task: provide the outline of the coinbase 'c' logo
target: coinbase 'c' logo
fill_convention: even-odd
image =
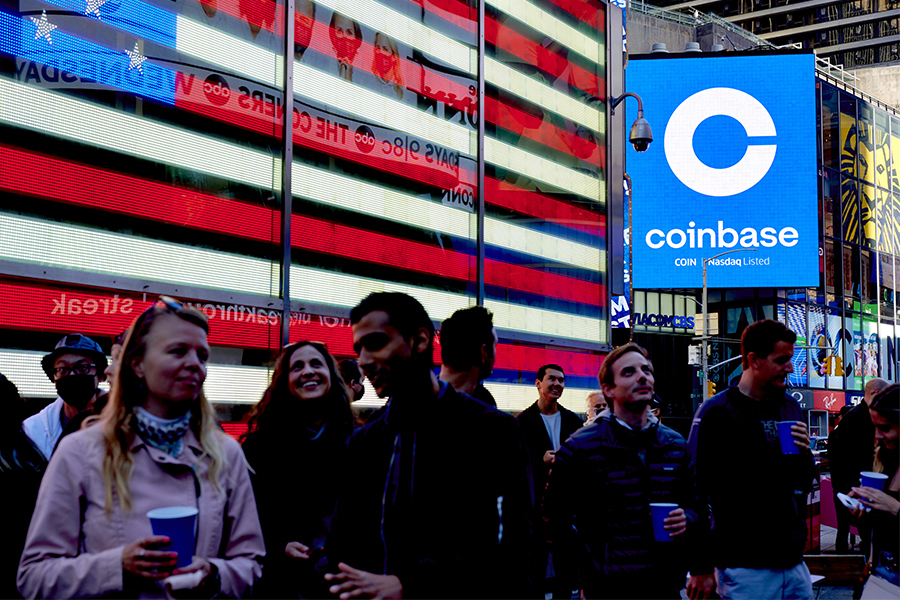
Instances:
[[[721,115],[733,118],[741,124],[749,137],[770,137],[776,135],[775,125],[770,114],[758,100],[746,93],[732,88],[710,88],[690,96],[675,109],[668,123],[664,138],[665,154],[670,167],[677,178],[693,191],[708,196],[721,197],[737,195],[753,187],[764,177],[771,167],[776,153],[777,145],[748,145],[744,156],[735,164],[726,168],[716,168],[708,166],[699,159],[693,149],[693,137],[698,126],[708,118]]]

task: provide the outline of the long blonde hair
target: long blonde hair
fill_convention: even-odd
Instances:
[[[209,328],[206,315],[192,308],[185,308],[173,299],[163,297],[137,318],[129,329],[120,358],[117,363],[108,402],[101,413],[99,420],[106,450],[102,465],[105,487],[105,512],[109,516],[112,511],[114,487],[118,496],[121,509],[125,512],[133,511],[133,501],[130,489],[130,483],[134,465],[130,449],[136,434],[133,424],[134,408],[146,401],[147,393],[145,382],[133,370],[133,363],[144,356],[146,349],[146,339],[157,317],[169,313],[200,327],[208,334]],[[211,459],[207,475],[214,489],[219,490],[218,475],[227,463],[224,450],[219,437],[225,435],[218,426],[214,411],[201,390],[197,397],[192,401],[190,427],[200,442],[204,452],[198,461],[207,456]]]

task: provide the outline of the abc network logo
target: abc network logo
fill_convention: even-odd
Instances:
[[[735,164],[726,168],[716,168],[703,163],[693,150],[693,139],[697,128],[707,119],[714,116],[727,116],[736,120],[743,126],[749,138],[776,136],[776,129],[772,117],[763,105],[754,97],[737,89],[720,87],[707,89],[696,93],[684,100],[673,112],[665,131],[664,144],[666,159],[675,176],[690,189],[706,196],[723,197],[737,195],[751,188],[761,181],[772,166],[776,153],[777,145],[747,145],[745,155]]]

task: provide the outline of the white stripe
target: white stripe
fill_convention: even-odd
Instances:
[[[545,11],[526,0],[488,0],[489,4],[510,15],[555,41],[575,51],[594,63],[602,65],[605,60],[605,49],[603,45],[592,39]]]
[[[295,77],[294,82],[294,94],[309,97],[333,108],[357,115],[398,131],[409,132],[467,155],[475,155],[477,151],[477,132],[468,129],[435,116],[332,75],[321,72],[294,60]]]
[[[271,371],[264,367],[253,367],[210,364],[208,368],[204,391],[209,401],[224,404],[240,404],[255,403],[260,400],[271,378]],[[17,386],[20,395],[29,398],[54,398],[58,395],[54,384],[50,382],[39,363],[46,352],[41,352],[18,350],[0,350],[0,371]],[[107,392],[110,386],[104,382],[99,386]]]
[[[520,149],[490,137],[485,136],[485,160],[496,165],[575,193],[597,201],[605,201],[605,183],[597,178],[591,177],[584,173],[565,167],[558,163]]]
[[[294,162],[293,166],[292,189],[294,195],[357,212],[469,239],[476,239],[475,215],[411,195],[381,187],[364,181],[351,179],[333,172]],[[485,239],[488,244],[595,271],[605,271],[605,252],[593,247],[552,236],[499,219],[485,218]]]
[[[220,64],[235,73],[244,75],[280,89],[283,88],[284,61],[281,55],[208,26],[200,24],[181,15],[176,15],[176,50],[196,57],[211,64]]]
[[[166,164],[206,173],[268,189],[278,189],[280,180],[281,160],[265,153],[203,136],[175,127],[97,105],[81,100],[0,78],[0,120],[22,127]]]
[[[243,292],[272,298],[278,294],[280,268],[277,262],[86,228],[0,213],[0,259],[75,270]],[[456,310],[474,305],[474,298],[465,295],[324,271],[293,265],[291,296],[297,300],[335,305],[349,310],[372,291],[399,291],[415,296],[434,319],[443,320]],[[601,341],[595,332],[600,330],[600,320],[492,301],[489,306],[495,313],[497,327],[596,342]]]
[[[245,148],[55,93],[0,78],[0,119],[12,124],[139,157],[268,189],[279,188],[281,160],[256,150]],[[334,173],[294,163],[292,193],[317,201],[465,238],[475,239],[474,216],[461,210],[444,206]],[[488,217],[485,229],[487,243],[588,269],[601,270],[606,262],[600,250]]]
[[[603,135],[605,134],[605,120],[601,112],[577,99],[549,86],[535,80],[520,72],[515,70],[492,58],[485,56],[485,78],[491,83],[509,91],[527,100],[569,119]]]
[[[380,280],[365,278],[293,265],[291,269],[291,296],[314,302],[345,307],[353,307],[369,294],[375,292],[402,292],[416,297],[432,319],[441,321],[449,317],[455,310],[475,305],[475,297]],[[605,329],[599,319],[550,311],[523,305],[487,300],[484,305],[494,313],[494,324],[499,328],[601,343],[606,342]]]
[[[83,271],[220,289],[224,289],[272,297],[279,295],[280,267],[278,261],[269,261],[111,232],[0,213],[0,257],[10,260]]]
[[[260,400],[271,379],[271,371],[265,367],[256,367],[209,364],[204,390],[209,402],[225,404],[255,404]],[[41,369],[40,360],[47,353],[21,350],[0,350],[0,371],[17,386],[21,396],[29,398],[56,398],[57,390]],[[494,397],[500,410],[519,412],[531,405],[536,399],[535,385],[515,385],[485,381],[485,386]],[[384,405],[385,400],[378,398],[369,381],[364,378],[363,383],[365,390],[364,398],[353,406],[376,408]],[[569,399],[568,404],[576,410],[582,409],[582,401],[592,389],[565,388],[564,397]],[[108,389],[107,384],[101,384],[102,389]]]

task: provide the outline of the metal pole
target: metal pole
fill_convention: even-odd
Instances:
[[[633,287],[633,268],[632,249],[633,235],[632,214],[633,192],[632,182],[627,173],[624,173],[624,178],[628,184],[628,267],[629,283],[628,287],[629,293],[628,301],[629,307],[629,342],[633,341],[634,325],[634,321],[633,308],[634,304]]]
[[[477,101],[478,121],[477,144],[477,182],[478,188],[476,257],[477,283],[477,304],[480,306],[484,305],[485,298],[484,283],[484,262],[485,250],[484,221],[485,199],[484,195],[485,167],[484,147],[485,143],[485,116],[484,112],[485,88],[485,0],[479,0],[478,43],[478,92]]]
[[[709,327],[708,302],[707,273],[707,263],[709,259],[703,259],[703,284],[702,301],[703,323],[703,332],[701,352],[702,352],[702,369],[703,379],[702,383],[703,393],[702,395],[704,403],[709,398],[708,376],[708,349]]]
[[[755,249],[740,248],[724,252],[703,260],[703,282],[702,305],[704,328],[703,326],[702,347],[701,349],[702,353],[703,397],[704,403],[708,398],[708,385],[709,379],[707,370],[708,368],[708,358],[707,354],[708,350],[709,330],[708,299],[707,276],[707,263],[714,259],[731,253],[745,251],[759,251]]]
[[[283,123],[283,160],[282,193],[283,229],[282,241],[282,279],[281,292],[283,304],[281,336],[281,346],[289,344],[289,329],[291,309],[290,290],[291,248],[292,190],[292,172],[293,142],[292,138],[293,122],[293,76],[295,0],[285,0],[284,61],[284,86],[282,119]]]

